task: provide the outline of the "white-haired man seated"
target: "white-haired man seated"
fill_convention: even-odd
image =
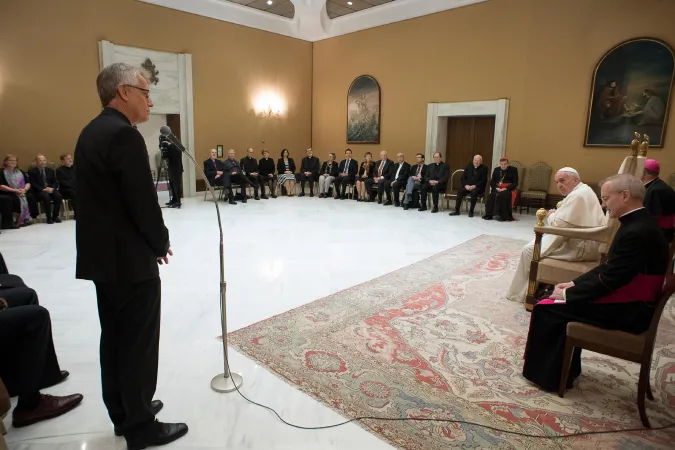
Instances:
[[[555,176],[556,185],[559,192],[564,198],[558,209],[549,210],[546,221],[546,225],[551,227],[572,228],[590,228],[604,225],[607,221],[597,196],[589,186],[581,182],[579,174],[576,170],[570,167],[566,167],[559,170]],[[599,243],[591,241],[563,237],[548,234],[544,234],[541,244],[541,256],[556,259],[570,261],[591,261],[597,259],[599,255]],[[529,273],[535,241],[533,240],[524,246],[519,264],[506,296],[510,301],[523,302],[527,292]]]

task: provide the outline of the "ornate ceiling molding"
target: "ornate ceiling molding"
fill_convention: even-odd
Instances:
[[[483,2],[489,0],[398,0],[333,19],[329,18],[326,11],[326,0],[291,0],[295,8],[295,18],[290,19],[230,2],[219,0],[137,0],[142,2],[156,5],[279,34],[313,42],[363,30],[460,7]]]

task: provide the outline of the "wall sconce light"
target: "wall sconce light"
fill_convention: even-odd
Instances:
[[[253,107],[256,115],[262,118],[279,118],[285,110],[285,103],[281,97],[276,93],[272,91],[264,91],[255,96],[253,103]]]

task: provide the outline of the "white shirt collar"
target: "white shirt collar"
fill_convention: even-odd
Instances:
[[[638,210],[644,209],[644,207],[640,207],[636,208],[628,212],[627,212],[620,216],[620,218],[630,214]]]

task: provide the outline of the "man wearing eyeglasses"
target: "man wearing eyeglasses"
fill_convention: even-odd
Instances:
[[[143,137],[134,126],[148,120],[152,103],[149,94],[149,86],[142,69],[122,63],[114,63],[101,71],[96,80],[97,88],[103,111],[82,130],[75,149],[76,169],[76,187],[78,194],[78,223],[76,229],[77,260],[76,277],[95,282],[101,331],[100,358],[103,399],[117,434],[125,437],[129,449],[167,444],[188,433],[187,425],[180,423],[163,423],[155,420],[155,416],[163,406],[160,400],[153,401],[157,380],[160,322],[161,288],[158,265],[166,264],[171,253],[169,233],[164,223],[151,173],[146,145]]]

